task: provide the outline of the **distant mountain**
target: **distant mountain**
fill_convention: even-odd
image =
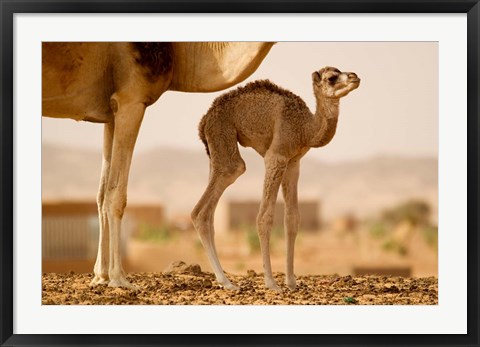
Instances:
[[[311,158],[307,155],[302,161],[299,189],[299,198],[306,200],[321,200],[322,216],[327,219],[350,212],[360,216],[366,216],[377,213],[383,209],[413,198],[423,199],[430,203],[436,214],[438,203],[438,160],[434,158],[379,157],[367,160],[336,164],[327,164]],[[204,191],[208,180],[208,158],[204,152],[169,148],[160,148],[135,154],[132,163],[128,195],[129,201],[140,201],[147,200],[162,201],[169,214],[188,214]],[[98,186],[102,159],[100,151],[85,151],[43,143],[42,149],[42,190],[44,199],[95,199]],[[231,199],[261,199],[264,169],[262,158],[250,150],[242,150],[242,154],[247,166],[247,172],[228,188],[224,196]]]

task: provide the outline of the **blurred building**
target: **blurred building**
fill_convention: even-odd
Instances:
[[[359,226],[359,221],[357,217],[352,213],[347,213],[335,218],[330,224],[331,228],[337,235],[342,236],[354,234],[358,230]]]
[[[241,201],[231,200],[226,202],[220,202],[216,210],[215,219],[215,230],[221,233],[226,232],[233,231],[256,226],[256,220],[260,205],[260,201]],[[299,201],[300,219],[300,230],[311,231],[318,231],[321,225],[320,216],[320,203],[317,201]],[[283,229],[284,223],[284,203],[277,200],[275,211],[273,227]]]
[[[63,272],[72,270],[78,272],[85,272],[92,271],[98,244],[99,223],[96,203],[92,201],[42,201],[42,272]]]
[[[99,233],[99,222],[97,205],[95,201],[42,201],[42,272],[64,272],[72,270],[76,272],[88,272],[92,271],[98,249]],[[121,250],[123,259],[127,258],[126,249],[126,244],[129,237],[139,232],[140,228],[145,225],[156,227],[164,223],[164,208],[158,204],[132,204],[127,206],[122,224]]]
[[[156,203],[152,202],[146,203],[133,202],[128,204],[125,210],[124,219],[129,225],[129,236],[137,236],[141,233],[143,228],[153,228],[157,229],[162,227],[166,224],[164,207],[160,203]]]

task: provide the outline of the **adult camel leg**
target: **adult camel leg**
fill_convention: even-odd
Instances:
[[[269,244],[272,227],[276,201],[278,193],[279,187],[281,183],[286,169],[287,163],[286,159],[280,156],[266,154],[265,158],[266,170],[264,183],[263,194],[259,212],[257,218],[257,231],[259,236],[260,244],[263,260],[265,286],[270,289],[281,291],[274,279],[271,268]]]
[[[115,121],[111,162],[105,197],[104,205],[107,215],[110,233],[109,248],[109,286],[114,287],[124,287],[132,289],[137,289],[126,279],[121,260],[121,223],[127,199],[127,190],[128,178],[132,155],[138,133],[145,111],[145,105],[140,102],[131,102],[123,104],[120,98],[116,100],[118,107],[115,113]]]
[[[288,287],[293,290],[296,286],[296,280],[294,274],[294,248],[296,236],[298,232],[299,223],[300,219],[298,205],[298,198],[297,187],[298,183],[300,162],[296,159],[292,159],[288,164],[282,183],[282,192],[284,197],[285,203],[284,224],[285,228],[286,240],[287,262],[286,267],[286,277],[285,282]]]
[[[99,241],[97,257],[94,269],[94,277],[91,282],[91,285],[104,284],[108,283],[109,259],[109,229],[107,216],[107,212],[104,207],[105,192],[108,179],[111,162],[114,127],[114,120],[112,122],[105,124],[104,133],[103,154],[103,158],[100,182],[97,198],[97,202],[99,217]]]

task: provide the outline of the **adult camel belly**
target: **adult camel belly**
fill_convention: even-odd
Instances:
[[[110,49],[110,45],[106,43],[58,43],[43,43],[42,48],[42,115],[47,117],[60,118],[68,118],[93,122],[104,123],[109,122],[113,116],[110,106],[110,98],[113,92],[113,78]]]

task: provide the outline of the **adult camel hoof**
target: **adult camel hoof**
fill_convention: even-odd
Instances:
[[[131,283],[127,280],[125,278],[122,278],[118,279],[112,279],[108,284],[109,287],[117,288],[121,288],[128,289],[134,291],[138,291],[140,288],[137,286]]]
[[[95,275],[93,279],[91,280],[90,285],[92,287],[99,285],[109,284],[109,280],[108,277],[99,276]]]

